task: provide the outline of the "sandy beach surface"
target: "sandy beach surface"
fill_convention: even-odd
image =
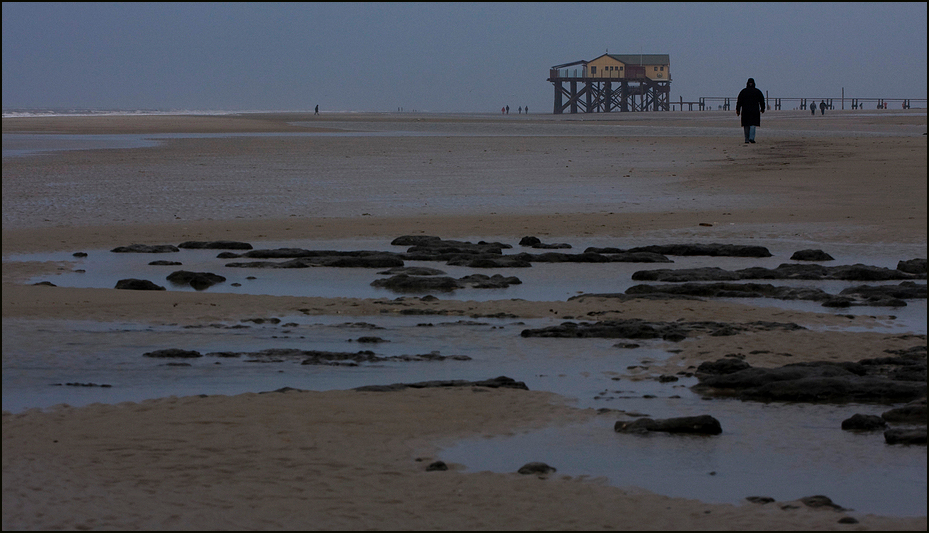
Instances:
[[[924,323],[921,331],[886,332],[892,310],[855,317],[855,329],[844,314],[748,305],[731,300],[632,300],[592,297],[555,301],[355,298],[35,286],[30,281],[76,268],[73,260],[22,260],[28,254],[105,250],[134,243],[175,244],[185,241],[310,242],[422,235],[511,241],[534,235],[546,242],[595,239],[676,242],[802,242],[826,250],[832,245],[887,251],[893,261],[926,257],[927,161],[925,109],[900,112],[837,112],[812,118],[799,111],[766,112],[755,145],[743,145],[735,114],[719,112],[512,116],[391,114],[248,114],[221,116],[128,116],[3,118],[4,145],[66,147],[2,159],[2,313],[4,324],[61,324],[44,331],[42,342],[68,344],[70,321],[195,326],[259,316],[396,316],[402,313],[466,318],[473,316],[639,318],[646,320],[797,323],[807,331],[762,331],[736,336],[703,335],[681,342],[672,356],[648,369],[648,376],[673,373],[737,351],[753,366],[777,367],[788,350],[792,361],[854,361],[926,343]],[[502,436],[594,420],[598,411],[548,391],[459,387],[378,392],[339,390],[152,398],[141,401],[3,411],[3,529],[649,529],[926,530],[926,516],[882,516],[810,507],[798,501],[722,504],[655,494],[639,488],[614,486],[595,476],[540,475],[470,470],[453,462],[446,471],[427,471],[442,449],[464,438]],[[4,364],[23,364],[26,334],[13,346],[4,338]],[[106,149],[80,143],[113,141],[107,135],[143,145]]]

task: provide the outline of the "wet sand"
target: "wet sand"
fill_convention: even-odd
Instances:
[[[128,133],[306,131],[290,123],[317,121],[320,134],[352,123],[356,130],[432,126],[454,130],[460,122],[472,130],[468,136],[293,137],[177,139],[146,149],[67,152],[3,160],[3,317],[191,324],[293,313],[378,315],[398,309],[376,300],[34,287],[22,281],[69,265],[9,261],[11,254],[204,240],[276,241],[398,236],[412,234],[516,239],[531,234],[553,243],[575,236],[663,236],[701,242],[790,237],[814,242],[904,245],[926,247],[926,116],[913,113],[837,113],[819,122],[791,112],[767,113],[756,145],[744,146],[735,119],[729,136],[648,136],[649,128],[718,128],[726,124],[721,113],[675,113],[612,119],[544,116],[508,121],[499,117],[254,115],[223,117],[107,117],[3,119],[3,132]],[[803,507],[784,511],[781,504],[714,505],[612,487],[594,480],[504,474],[424,471],[437,448],[467,436],[500,434],[584,420],[595,415],[547,392],[475,391],[469,389],[371,393],[348,391],[157,399],[136,404],[102,405],[3,415],[3,528],[199,528],[446,529],[925,529],[926,518],[859,517],[859,524],[840,525],[841,512]],[[620,301],[587,298],[562,302],[410,300],[403,307],[457,315],[507,313],[520,317],[601,315],[663,320],[790,321],[806,326],[843,325],[837,315],[756,308],[729,302]],[[755,367],[778,364],[767,353],[790,345],[793,360],[854,360],[914,342],[901,336],[820,331],[741,335],[739,347]],[[667,363],[669,371],[729,352],[733,338],[699,337]],[[643,128],[639,137],[603,135],[610,126]],[[532,135],[534,123],[547,135]],[[509,134],[516,123],[524,134]]]

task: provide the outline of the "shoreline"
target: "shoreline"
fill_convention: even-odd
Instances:
[[[737,127],[730,138],[491,137],[505,118],[467,118],[489,137],[244,142],[224,140],[178,140],[149,149],[88,151],[3,160],[3,319],[198,324],[288,313],[393,316],[402,308],[459,317],[504,314],[520,317],[635,317],[654,320],[793,321],[819,330],[695,338],[651,373],[670,372],[725,353],[742,352],[753,366],[777,366],[776,354],[789,344],[793,362],[819,360],[854,361],[889,348],[908,348],[926,336],[828,330],[847,327],[849,318],[834,314],[787,311],[722,301],[624,301],[596,298],[557,302],[351,299],[23,286],[22,280],[69,265],[11,261],[17,254],[202,240],[295,241],[424,235],[518,239],[531,234],[549,242],[572,236],[616,237],[664,235],[700,243],[787,238],[818,243],[895,244],[926,247],[926,137],[855,136],[854,132],[925,128],[926,116],[834,115],[814,124],[816,136],[791,133],[759,139],[758,150],[741,146]],[[311,523],[318,529],[665,529],[926,530],[926,517],[881,517],[852,513],[858,524],[838,523],[845,513],[789,503],[722,505],[615,488],[595,479],[463,472],[460,464],[445,472],[425,472],[439,447],[467,436],[508,434],[590,419],[597,414],[550,392],[464,389],[371,393],[340,391],[173,398],[3,414],[4,529],[113,528],[137,529],[292,528]],[[100,133],[308,131],[287,123],[300,115],[257,114],[253,116],[191,117],[87,117],[3,119],[4,134],[30,123],[52,131]],[[714,117],[628,117],[641,124],[716,126]],[[638,206],[602,198],[613,186],[656,201]],[[600,117],[543,118],[546,124],[601,127]],[[762,120],[791,131],[802,119],[784,111],[783,120]],[[324,122],[401,120],[397,117],[339,116]],[[402,116],[453,125],[462,118]],[[855,322],[865,329],[883,318],[862,317]],[[480,193],[498,204],[466,203]],[[67,343],[68,331],[50,333]],[[635,166],[618,162],[620,150]]]

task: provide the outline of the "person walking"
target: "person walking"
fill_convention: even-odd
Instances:
[[[819,106],[821,113],[823,116],[826,108],[826,105],[822,99],[819,105]]]
[[[317,104],[315,107],[314,113],[315,115],[319,115],[319,107]]]
[[[753,78],[749,78],[745,88],[741,90],[737,98],[736,111],[736,115],[741,117],[741,125],[743,126],[745,143],[755,143],[755,128],[760,126],[760,116],[765,110],[765,102],[763,93],[755,87],[755,82]]]
[[[815,116],[816,107],[815,100],[811,100],[810,105],[811,114],[814,116]]]

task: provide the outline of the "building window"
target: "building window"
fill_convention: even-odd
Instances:
[[[596,76],[597,68],[596,66],[592,66],[591,69],[591,74]]]

